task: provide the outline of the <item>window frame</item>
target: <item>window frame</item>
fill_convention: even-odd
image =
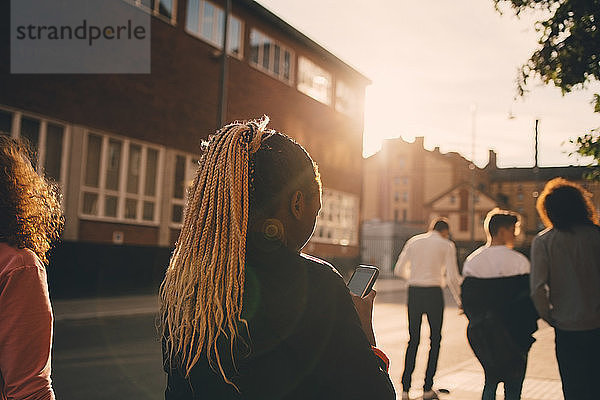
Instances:
[[[155,3],[152,9],[142,4],[142,0],[124,0],[131,4],[157,18],[174,26],[178,25],[177,24],[177,14],[178,0],[171,0],[173,4],[171,12],[171,19],[159,13],[160,0],[152,0],[156,2]]]
[[[249,42],[249,46],[252,47],[252,36],[255,33],[270,40],[270,44],[274,47],[276,44],[280,49],[280,60],[279,73],[275,73],[271,68],[266,68],[262,65],[262,61],[264,54],[264,48],[262,44],[258,46],[258,60],[255,64],[251,57],[251,51],[248,57],[248,64],[252,67],[292,87],[294,86],[295,78],[295,72],[296,56],[294,50],[290,47],[275,39],[258,28],[253,27],[250,29]],[[285,60],[285,54],[286,50],[290,55],[290,62],[289,79],[285,80],[283,67]],[[274,65],[274,51],[270,51],[269,58],[269,66]]]
[[[318,217],[314,233],[310,240],[311,242],[332,244],[342,246],[359,246],[359,205],[359,196],[353,193],[341,191],[335,189],[323,188],[323,207]],[[336,197],[342,202],[339,204],[327,205],[327,197]],[[344,206],[344,200],[353,200],[353,209]],[[344,238],[340,239],[340,232],[350,232],[350,238]],[[328,212],[330,208],[336,215]],[[346,226],[343,222],[347,222]]]
[[[169,190],[170,195],[169,198],[169,214],[168,223],[170,228],[177,229],[181,229],[183,225],[185,207],[187,200],[188,186],[185,185],[185,182],[189,182],[193,181],[194,177],[190,167],[191,167],[194,161],[199,161],[201,157],[199,154],[187,153],[177,151],[173,151],[174,156],[173,160],[175,164],[173,170],[173,184]],[[176,198],[174,191],[177,158],[178,156],[185,157],[184,183],[184,189],[183,198]],[[182,222],[177,222],[173,221],[173,206],[178,205],[182,206]]]
[[[335,91],[333,79],[334,77],[333,73],[329,72],[327,69],[316,63],[311,59],[307,57],[303,56],[298,56],[298,75],[297,79],[296,88],[299,92],[306,95],[312,99],[317,101],[327,106],[334,106],[334,101]],[[301,60],[305,60],[314,67],[320,69],[324,73],[328,75],[329,83],[327,92],[328,98],[326,99],[322,99],[315,97],[308,92],[308,90],[304,90],[300,88]]]
[[[112,134],[99,130],[86,128],[84,132],[82,152],[82,173],[80,179],[79,192],[78,217],[82,220],[116,223],[133,225],[160,226],[160,218],[162,197],[163,167],[165,155],[165,150],[164,146]],[[100,159],[98,173],[98,187],[89,186],[84,182],[87,168],[87,150],[90,135],[96,135],[101,137]],[[122,146],[120,155],[118,177],[118,190],[106,189],[106,169],[108,161],[108,147],[111,140],[120,141]],[[138,178],[138,193],[128,193],[127,184],[130,150],[132,145],[141,146],[140,169],[140,174]],[[155,195],[151,196],[145,194],[146,176],[146,166],[149,148],[158,152],[155,182]],[[85,193],[92,193],[97,195],[97,215],[88,214],[83,211]],[[106,196],[113,196],[117,198],[117,211],[115,217],[104,215]],[[125,204],[127,199],[135,199],[137,202],[135,219],[125,218]],[[143,206],[146,201],[154,202],[154,213],[152,221],[143,219]]]
[[[335,84],[334,93],[335,101],[334,107],[336,111],[352,118],[358,119],[360,115],[360,104],[359,97],[355,90],[352,86],[348,84],[342,79],[336,79]],[[352,104],[349,109],[342,105],[345,102],[340,102],[339,99],[347,99],[343,94],[352,94],[355,98],[349,101]],[[339,95],[340,89],[341,89],[342,94],[343,95]]]
[[[58,125],[63,128],[63,132],[60,165],[60,177],[56,182],[64,194],[68,181],[68,175],[69,157],[71,138],[71,125],[62,121],[45,117],[37,114],[19,110],[4,106],[0,106],[2,111],[12,114],[11,132],[10,137],[16,139],[21,138],[21,124],[24,117],[38,120],[40,124],[38,134],[38,140],[37,147],[35,150],[36,160],[35,171],[44,177],[46,156],[47,130],[48,124]]]
[[[227,54],[232,57],[241,60],[244,58],[245,29],[245,23],[242,18],[229,12],[228,35]],[[225,10],[219,5],[207,0],[198,0],[199,7],[198,12],[198,33],[188,28],[187,19],[185,20],[184,31],[190,35],[212,46],[221,51],[222,51],[222,41],[219,43],[218,41],[211,38],[207,38],[202,35],[202,27],[205,4],[209,3],[217,10],[223,13],[225,18]],[[231,20],[234,19],[240,22],[239,42],[239,53],[233,53],[230,49],[230,40]],[[213,36],[217,32],[218,24],[218,12],[213,17]],[[188,0],[187,4],[190,4]]]

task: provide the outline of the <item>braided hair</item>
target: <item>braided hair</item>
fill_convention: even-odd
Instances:
[[[248,326],[241,316],[245,278],[246,235],[253,221],[268,216],[281,198],[292,188],[306,187],[310,182],[320,184],[318,170],[309,155],[301,146],[286,135],[266,129],[268,116],[260,120],[233,123],[222,128],[205,143],[196,176],[188,192],[182,229],[160,290],[162,335],[166,342],[167,358],[171,363],[175,358],[187,375],[205,353],[211,368],[218,369],[227,384],[235,385],[226,375],[217,344],[224,338],[229,341],[231,360],[225,360],[235,366],[235,341],[241,338],[239,329]]]

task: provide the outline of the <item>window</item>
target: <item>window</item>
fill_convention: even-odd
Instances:
[[[21,138],[29,145],[33,156],[31,162],[38,173],[43,174],[48,178],[64,186],[66,178],[65,169],[66,160],[63,161],[63,155],[66,155],[67,140],[64,139],[68,128],[64,125],[41,118],[25,115],[20,112],[13,112],[0,109],[0,134]]]
[[[401,169],[405,167],[405,160],[403,156],[401,155],[399,155],[395,160],[395,165],[396,163],[397,167]]]
[[[409,199],[408,191],[407,193],[406,191],[402,193],[402,201],[404,202],[408,202],[408,197]]]
[[[450,197],[450,202],[451,204],[455,204],[456,202],[456,197],[453,193]]]
[[[116,220],[124,222],[145,223],[158,223],[158,183],[160,166],[161,152],[159,148],[128,140],[100,134],[88,132],[85,137],[81,212],[82,216],[103,218]]]
[[[175,224],[179,227],[183,220],[183,213],[187,191],[195,176],[199,165],[199,161],[197,156],[185,155],[178,154],[175,158],[175,170],[174,183],[171,201],[171,223]]]
[[[400,196],[399,192],[394,192],[394,201],[397,202],[400,200]]]
[[[322,208],[317,221],[317,225],[312,239],[316,242],[344,245],[358,245],[358,196],[353,194],[326,188],[323,189]]]
[[[408,210],[404,209],[402,211],[402,220],[405,221],[407,220],[407,211]]]
[[[163,18],[174,24],[176,21],[176,0],[130,0],[130,2],[143,9],[149,12],[153,15]]]
[[[292,51],[263,33],[253,28],[250,35],[250,57],[249,61],[251,65],[287,83],[292,83],[292,65],[293,55]]]
[[[519,201],[523,201],[524,195],[523,197],[523,193],[518,193],[517,196],[517,200]]]
[[[0,109],[0,134],[5,134],[3,135],[11,136],[12,134],[12,129],[13,113],[6,111]]]
[[[298,90],[306,94],[316,100],[328,105],[331,105],[331,97],[332,81],[331,74],[326,71],[305,57],[299,57],[298,62]]]
[[[359,96],[355,90],[343,81],[337,79],[336,84],[336,92],[335,109],[338,111],[355,118],[359,117],[360,108],[359,105]]]
[[[206,0],[188,0],[186,30],[196,36],[204,40],[217,48],[222,49],[225,18],[225,13],[223,9],[216,5]],[[230,14],[228,24],[228,30],[227,49],[228,53],[238,58],[242,58],[243,28],[242,21],[238,18]]]
[[[399,211],[400,210],[396,209],[394,211],[394,221],[398,221],[399,219]]]

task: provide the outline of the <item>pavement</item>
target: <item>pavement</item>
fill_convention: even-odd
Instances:
[[[441,395],[440,399],[480,400],[484,379],[482,369],[467,343],[465,334],[467,321],[459,312],[448,293],[446,293],[446,309],[444,315],[443,336],[437,374],[435,380],[435,387],[449,389],[451,394]],[[375,286],[377,295],[374,313],[374,323],[379,347],[383,349],[391,360],[390,375],[399,393],[401,389],[400,380],[408,337],[406,311],[406,283],[395,279],[379,279]],[[55,320],[59,322],[135,316],[156,315],[158,308],[158,300],[156,295],[137,295],[105,298],[59,300],[53,301]],[[528,368],[523,389],[522,400],[558,400],[563,399],[559,374],[554,353],[554,330],[542,321],[534,336],[536,340],[529,354]],[[422,330],[422,339],[417,358],[417,363],[413,380],[414,390],[411,390],[411,398],[419,399],[422,393],[418,389],[422,384],[428,348],[428,330],[425,323]],[[499,398],[502,398],[502,383],[498,390]]]

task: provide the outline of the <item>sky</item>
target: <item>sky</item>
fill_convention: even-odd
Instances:
[[[502,167],[532,166],[534,162],[534,121],[539,118],[539,165],[546,166],[587,164],[588,160],[568,155],[574,148],[568,141],[600,126],[600,114],[594,114],[591,102],[593,91],[600,92],[600,85],[593,85],[584,90],[570,93],[563,97],[559,89],[534,82],[525,98],[515,98],[517,70],[537,47],[536,21],[541,16],[528,13],[517,19],[508,8],[502,15],[496,11],[492,0],[432,0],[424,1],[388,0],[257,0],[261,4],[372,80],[372,85],[367,88],[365,103],[364,155],[368,156],[378,151],[384,138],[401,137],[411,143],[416,136],[425,136],[425,147],[429,149],[439,146],[442,152],[458,151],[481,167],[488,163],[488,148],[498,152],[498,165]]]

